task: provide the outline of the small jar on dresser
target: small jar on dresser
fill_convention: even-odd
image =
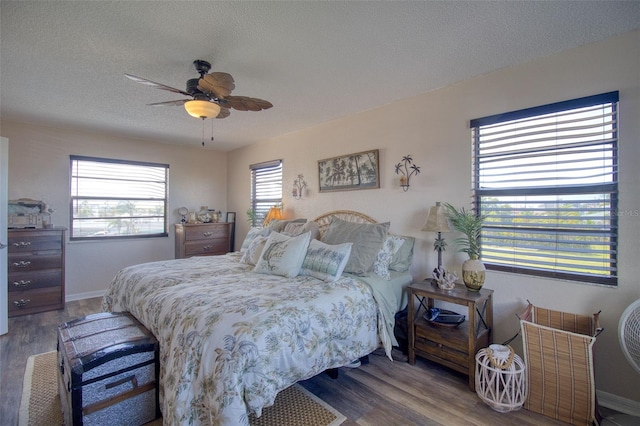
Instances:
[[[230,250],[231,222],[221,222],[217,223],[175,224],[175,258],[184,258],[194,256],[227,254]]]
[[[42,229],[8,229],[8,316],[11,317],[59,309],[63,309],[65,304],[65,234],[66,228],[57,227]]]

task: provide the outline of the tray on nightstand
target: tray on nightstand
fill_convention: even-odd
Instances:
[[[445,327],[449,327],[454,328],[462,324],[465,320],[465,315],[459,314],[453,311],[448,310],[444,309],[434,308],[430,308],[425,313],[423,317],[428,323],[436,326]]]

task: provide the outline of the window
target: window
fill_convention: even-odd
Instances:
[[[483,260],[489,269],[617,286],[617,113],[618,91],[472,120],[474,195],[476,212],[487,217],[481,235]]]
[[[71,227],[70,240],[86,240],[167,236],[167,188],[169,165],[77,156],[71,156]]]
[[[282,160],[274,160],[274,161],[257,164],[250,166],[251,174],[251,226],[260,226],[269,210],[273,205],[281,205],[282,201]]]

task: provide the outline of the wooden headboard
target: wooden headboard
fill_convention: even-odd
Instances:
[[[346,221],[358,223],[377,223],[377,221],[369,216],[362,213],[357,212],[348,210],[336,210],[324,214],[312,220],[317,223],[319,228],[320,233],[321,237],[331,222],[331,218],[334,216]]]

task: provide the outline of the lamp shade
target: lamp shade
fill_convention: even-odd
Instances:
[[[198,118],[206,119],[207,118],[213,118],[217,117],[220,112],[221,108],[219,105],[213,102],[202,100],[191,100],[184,103],[185,110],[192,116]]]
[[[265,226],[269,225],[272,221],[276,220],[280,220],[282,217],[282,212],[280,207],[274,206],[272,207],[271,207],[266,216],[263,222],[263,226]]]
[[[425,224],[421,230],[431,232],[450,232],[449,223],[445,213],[445,208],[439,203],[441,202],[436,202],[436,205],[430,208],[427,220]]]

